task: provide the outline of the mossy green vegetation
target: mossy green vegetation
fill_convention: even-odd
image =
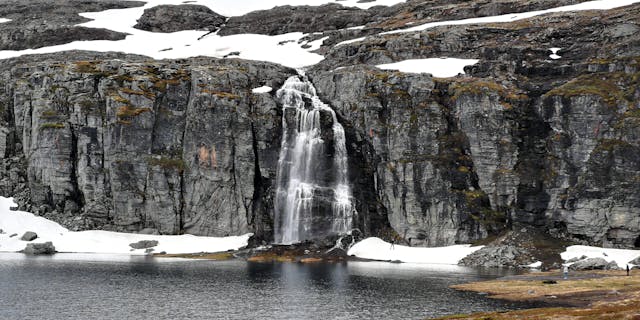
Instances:
[[[240,96],[230,92],[219,91],[215,90],[206,89],[202,89],[202,92],[205,93],[215,96],[222,99],[237,100],[241,99],[241,97]]]
[[[119,118],[130,118],[138,116],[146,112],[150,112],[152,110],[149,108],[137,108],[130,105],[124,105],[126,106],[119,107],[117,111],[116,116]]]
[[[622,140],[612,139],[602,139],[598,145],[594,150],[594,152],[611,152],[617,148],[625,147],[628,146],[632,146],[627,142]]]
[[[624,92],[619,88],[614,79],[608,76],[604,77],[601,77],[597,75],[583,75],[563,85],[548,92],[544,95],[545,97],[556,96],[560,96],[569,98],[579,96],[583,96],[588,95],[601,97],[604,102],[610,105],[614,105],[618,103],[618,101],[624,100]]]
[[[148,158],[148,165],[160,167],[164,169],[175,170],[180,172],[184,171],[186,166],[184,161],[181,159],[165,157],[158,158]]]
[[[450,84],[449,91],[453,94],[451,99],[455,101],[464,95],[475,95],[495,93],[499,95],[504,100],[503,105],[507,109],[511,109],[513,102],[523,101],[529,99],[529,97],[515,88],[510,88],[491,80],[477,79],[464,79],[462,80],[458,80]]]
[[[61,129],[65,128],[65,124],[63,123],[45,123],[40,126],[41,131],[42,130],[49,129]]]

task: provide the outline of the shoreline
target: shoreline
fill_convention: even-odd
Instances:
[[[626,277],[626,271],[603,271],[599,270],[570,272],[568,280],[562,279],[562,270],[510,276],[488,281],[474,282],[451,286],[455,290],[485,294],[487,298],[518,302],[540,303],[548,307],[508,311],[498,311],[453,315],[441,317],[435,319],[521,319],[640,319],[640,270],[632,270],[631,275]]]

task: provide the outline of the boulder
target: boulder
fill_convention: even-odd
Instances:
[[[604,270],[609,264],[605,259],[601,258],[589,258],[584,260],[573,263],[569,268],[576,271],[583,270]]]
[[[530,261],[529,253],[525,249],[510,245],[499,245],[501,246],[485,247],[471,254],[463,259],[459,263],[460,265],[478,267],[519,267],[524,264],[519,261]]]
[[[570,259],[565,262],[567,263],[572,263],[580,261],[588,258],[588,257],[583,255],[583,256],[579,257],[581,258],[575,257]]]
[[[56,250],[52,242],[46,242],[44,243],[29,243],[21,252],[25,254],[36,255],[50,255],[56,253]]]
[[[628,262],[630,264],[636,265],[636,266],[640,265],[640,256],[636,258],[635,259]]]
[[[623,269],[619,267],[616,261],[611,261],[605,266],[605,270],[621,270]]]
[[[363,10],[353,7],[347,7],[337,4],[327,4],[320,6],[280,6],[267,10],[254,11],[243,16],[231,17],[221,29],[219,34],[224,36],[237,34],[250,33],[272,35],[284,34],[292,32],[297,32],[310,33],[322,30],[336,30],[364,25],[375,15],[376,10]]]
[[[38,236],[35,232],[28,231],[24,233],[21,238],[22,241],[32,241],[39,237]]]
[[[128,245],[134,249],[146,249],[154,247],[158,245],[158,241],[154,240],[143,240],[136,243],[130,243],[132,244]]]
[[[198,5],[161,5],[145,10],[142,16],[138,21],[134,28],[154,32],[162,32],[167,33],[188,30],[206,30],[213,31],[226,22],[226,17],[216,13],[204,6]]]

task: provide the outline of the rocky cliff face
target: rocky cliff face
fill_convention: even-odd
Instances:
[[[345,131],[351,184],[356,207],[355,226],[367,235],[400,236],[413,245],[442,245],[471,242],[508,231],[529,230],[577,242],[618,247],[640,247],[640,78],[639,5],[615,10],[561,13],[508,23],[441,27],[416,32],[373,36],[361,41],[335,46],[335,42],[438,18],[428,7],[455,18],[511,12],[511,7],[480,0],[475,7],[466,1],[458,7],[439,1],[411,1],[391,8],[345,9],[331,16],[338,6],[280,8],[231,19],[220,33],[256,32],[274,34],[296,31],[332,30],[365,23],[362,29],[334,30],[308,36],[319,39],[329,36],[320,50],[327,58],[307,72],[321,99],[334,109]],[[273,236],[274,192],[283,117],[275,92],[295,71],[269,63],[206,59],[148,62],[138,56],[113,59],[107,54],[65,62],[55,59],[23,58],[7,61],[0,69],[0,104],[4,118],[0,130],[0,192],[16,196],[24,207],[78,228],[103,228],[132,231],[150,228],[166,234],[224,235],[254,232],[267,241]],[[382,71],[372,65],[397,61],[441,56],[481,59],[462,76],[442,80],[423,74]],[[579,1],[530,2],[521,4],[523,11]],[[250,90],[265,85],[275,88],[272,93],[255,94]],[[284,11],[296,17],[291,24],[280,23]],[[551,47],[561,47],[559,61],[549,57]],[[331,18],[315,20],[317,13]]]
[[[369,197],[363,203],[380,203],[388,215],[392,228],[415,244],[438,245],[472,241],[500,231],[510,224],[542,226],[559,236],[601,245],[629,247],[637,246],[640,233],[637,194],[639,167],[637,61],[623,59],[608,65],[625,70],[614,74],[597,72],[599,64],[589,66],[595,73],[580,76],[542,95],[490,79],[435,80],[426,75],[414,75],[382,71],[366,67],[352,67],[329,72],[318,72],[313,76],[319,92],[343,117],[352,133],[354,150],[360,147],[370,150],[352,163],[358,170],[373,175],[374,185],[362,184]]]
[[[5,121],[2,132],[5,163],[13,161],[25,164],[26,172],[13,172],[23,179],[12,179],[12,165],[4,183],[26,183],[32,210],[53,216],[69,215],[80,228],[93,227],[130,231],[152,228],[163,234],[190,233],[204,235],[242,234],[251,231],[268,234],[270,230],[263,230],[272,215],[271,194],[279,148],[281,110],[270,94],[252,94],[252,89],[266,84],[277,87],[294,71],[265,63],[202,60],[148,63],[127,63],[115,60],[23,65],[2,74],[2,103]]]

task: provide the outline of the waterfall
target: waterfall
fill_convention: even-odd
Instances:
[[[345,234],[352,228],[352,222],[355,211],[352,201],[351,191],[348,182],[348,168],[344,129],[337,119],[335,112],[320,100],[311,82],[297,75],[289,78],[277,93],[277,97],[283,105],[283,134],[278,166],[275,206],[275,243],[291,244],[328,235]]]

